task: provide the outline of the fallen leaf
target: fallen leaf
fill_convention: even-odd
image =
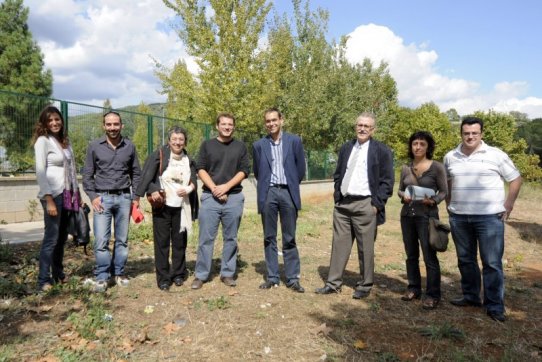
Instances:
[[[70,349],[77,351],[81,351],[82,350],[87,346],[88,342],[86,339],[82,338],[78,340],[77,343],[70,345]]]
[[[147,305],[144,310],[144,313],[148,314],[152,314],[154,311],[154,306],[150,305]]]
[[[365,342],[362,340],[360,339],[356,341],[353,346],[354,346],[354,348],[362,350],[363,349],[367,348],[367,346]]]
[[[321,332],[324,336],[328,336],[331,331],[333,330],[332,328],[327,326],[326,323],[322,323],[321,325],[313,329],[312,332],[317,335]]]
[[[172,322],[170,322],[164,326],[164,332],[165,330],[166,334],[170,334],[179,330],[180,328],[178,325]]]
[[[48,355],[40,359],[36,360],[36,362],[60,362],[60,359],[56,358],[58,357]]]
[[[95,332],[96,337],[101,338],[107,335],[107,331],[102,329],[100,329]]]
[[[179,339],[180,342],[185,343],[191,343],[192,341],[191,337],[187,336],[185,337],[183,337]]]
[[[98,345],[95,341],[90,341],[92,342],[89,342],[87,346],[86,345],[87,350],[92,351],[96,349]]]
[[[75,340],[75,339],[79,338],[79,333],[75,331],[67,331],[60,335],[59,337],[64,340],[67,341]]]
[[[239,292],[236,290],[232,290],[230,291],[229,291],[228,295],[231,296],[239,295]]]
[[[154,243],[152,241],[148,239],[144,239],[143,242],[145,244],[150,245]]]
[[[135,349],[132,342],[127,338],[124,338],[122,342],[122,350],[127,353],[132,353]]]
[[[140,343],[140,344],[144,343],[148,340],[150,340],[150,338],[149,338],[146,330],[141,330],[143,331],[137,332],[134,336],[133,334],[132,340],[133,342]]]

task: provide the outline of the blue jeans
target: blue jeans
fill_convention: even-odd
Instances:
[[[484,293],[483,304],[488,312],[504,313],[504,277],[502,263],[502,259],[504,251],[504,223],[499,215],[495,214],[489,215],[462,215],[450,213],[449,220],[458,258],[458,265],[461,275],[461,284],[464,298],[473,302],[480,302],[481,277],[480,270],[477,260],[477,252],[479,248],[483,269],[482,273]]]
[[[222,224],[223,249],[221,263],[221,270],[220,275],[223,277],[232,277],[235,275],[237,259],[237,236],[242,216],[244,204],[244,195],[240,193],[228,195],[227,203],[220,203],[208,192],[202,192],[201,201],[199,212],[199,241],[195,271],[195,277],[203,281],[208,280],[211,271],[214,243],[218,230],[219,224]]]
[[[291,285],[299,280],[300,270],[300,260],[295,238],[296,228],[296,224],[298,213],[288,190],[283,188],[270,187],[265,202],[261,215],[264,233],[264,247],[267,270],[267,280],[278,284],[280,279],[279,276],[279,269],[277,239],[277,232],[278,216],[280,213],[280,219],[282,235],[282,244],[283,256],[286,280],[287,285]]]
[[[97,281],[105,281],[109,280],[111,276],[119,276],[124,275],[124,270],[128,256],[128,246],[127,242],[129,225],[129,220],[131,209],[131,195],[127,193],[118,195],[104,193],[99,195],[102,197],[102,205],[104,209],[101,213],[94,212],[93,225],[94,223],[94,247],[96,262],[95,276]],[[114,223],[114,234],[115,238],[114,242],[113,253],[110,252],[109,245],[109,241],[111,237],[111,230],[112,220]]]
[[[422,290],[421,283],[421,277],[419,264],[420,246],[422,251],[424,261],[426,268],[426,295],[432,298],[440,300],[441,296],[441,276],[439,262],[436,251],[429,244],[428,215],[417,215],[415,216],[401,216],[401,226],[406,255],[406,266],[408,282],[408,290],[420,295]]]
[[[38,288],[42,288],[45,283],[51,284],[65,278],[63,267],[64,246],[67,238],[68,212],[63,209],[63,195],[61,194],[53,198],[57,209],[57,216],[51,216],[47,214],[46,200],[40,200],[43,208],[44,216],[44,237],[41,246],[39,261]]]

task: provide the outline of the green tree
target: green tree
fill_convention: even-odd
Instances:
[[[512,115],[491,111],[486,112],[478,111],[473,115],[480,118],[484,121],[484,141],[491,146],[497,147],[508,154],[525,179],[531,181],[542,179],[542,170],[539,166],[540,159],[538,155],[526,154],[527,146],[527,142],[522,138],[515,138],[517,127],[516,120]]]
[[[458,134],[452,130],[448,117],[445,113],[441,113],[438,107],[433,103],[426,103],[413,110],[408,108],[399,107],[393,111],[393,119],[390,131],[385,139],[387,144],[394,150],[395,158],[405,163],[408,159],[408,141],[411,135],[417,131],[427,131],[431,133],[436,143],[436,148],[433,156],[435,160],[442,160],[446,153],[458,144],[459,140]]]
[[[7,150],[10,163],[17,168],[26,169],[32,164],[32,159],[28,141],[41,109],[46,103],[52,92],[52,76],[51,71],[44,68],[43,56],[39,47],[32,37],[27,24],[29,10],[23,4],[23,0],[4,0],[0,5],[0,88],[7,91],[22,93],[27,93],[47,98],[30,98],[20,99],[16,97],[1,97],[0,104],[0,142]]]
[[[522,138],[526,141],[528,146],[527,153],[532,154],[537,154],[542,161],[542,118],[537,118],[518,127],[516,138]],[[538,164],[542,167],[542,162]]]
[[[226,111],[234,113],[237,117],[237,127],[246,131],[254,131],[255,110],[260,110],[264,106],[261,100],[265,90],[262,83],[263,71],[259,63],[258,43],[264,27],[266,18],[271,6],[263,0],[163,0],[166,5],[177,13],[182,20],[178,30],[179,35],[186,45],[188,53],[193,56],[200,69],[196,79],[202,89],[200,101],[203,112],[202,118],[207,122],[214,122],[217,112]]]

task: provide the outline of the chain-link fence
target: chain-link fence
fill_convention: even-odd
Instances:
[[[32,143],[32,137],[35,125],[41,111],[47,104],[53,104],[62,112],[72,147],[74,151],[78,168],[82,167],[89,142],[103,135],[103,114],[110,110],[102,107],[61,100],[11,92],[0,89],[0,174],[5,175],[34,173],[34,155]],[[130,139],[136,146],[141,165],[148,155],[159,146],[167,143],[167,131],[174,125],[181,126],[187,129],[189,137],[187,151],[196,158],[200,142],[217,135],[214,124],[178,120],[154,114],[141,113],[125,109],[115,109],[121,116],[124,127],[121,133]],[[306,150],[308,168],[306,180],[330,179],[335,166],[335,154],[325,151]],[[246,133],[241,130],[236,130],[235,137],[244,142],[250,150],[250,145],[262,135]]]

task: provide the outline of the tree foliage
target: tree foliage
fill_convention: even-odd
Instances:
[[[272,5],[263,0],[162,0],[182,18],[178,33],[200,69],[195,75],[190,72],[182,59],[170,70],[158,64],[158,75],[162,81],[163,91],[168,97],[168,115],[212,123],[218,111],[232,111],[238,118],[237,125],[246,141],[257,138],[263,132],[262,111],[272,106],[278,106],[285,115],[287,129],[302,136],[306,147],[321,150],[335,150],[345,139],[353,137],[352,125],[356,116],[363,111],[370,110],[383,115],[390,106],[397,103],[397,92],[395,82],[388,72],[386,63],[376,67],[367,59],[360,65],[351,65],[344,56],[346,38],[339,44],[326,40],[328,12],[320,9],[311,12],[308,1],[293,0],[293,18],[276,14],[265,27]]]
[[[448,117],[446,113],[442,113],[436,105],[432,103],[426,103],[415,109],[399,107],[390,112],[391,124],[389,131],[384,137],[385,142],[393,149],[396,159],[405,163],[408,159],[408,141],[411,135],[418,131],[427,131],[431,133],[436,143],[436,147],[433,158],[440,161],[448,151],[457,145],[459,141],[458,133],[453,130]]]
[[[43,56],[37,44],[33,39],[27,24],[29,8],[24,7],[22,0],[4,0],[0,5],[0,88],[7,91],[22,93],[27,93],[43,97],[50,97],[52,92],[52,73],[44,68]],[[33,128],[41,109],[47,103],[41,98],[27,98],[15,100],[14,97],[2,97],[0,101],[0,141],[7,150],[11,163],[19,163],[19,168],[24,169],[29,166],[28,162],[29,144],[27,135],[29,129]]]
[[[526,141],[528,146],[527,153],[531,154],[535,154],[539,156],[542,161],[542,118],[538,118],[523,124],[519,126],[516,138],[522,138]],[[538,165],[542,166],[542,164]]]
[[[516,130],[517,130],[516,120],[513,115],[492,111],[484,112],[478,111],[473,115],[480,118],[484,121],[484,141],[491,146],[497,147],[508,154],[525,179],[533,181],[542,179],[542,170],[539,166],[540,159],[538,155],[526,154],[527,144],[524,138],[515,139]]]

